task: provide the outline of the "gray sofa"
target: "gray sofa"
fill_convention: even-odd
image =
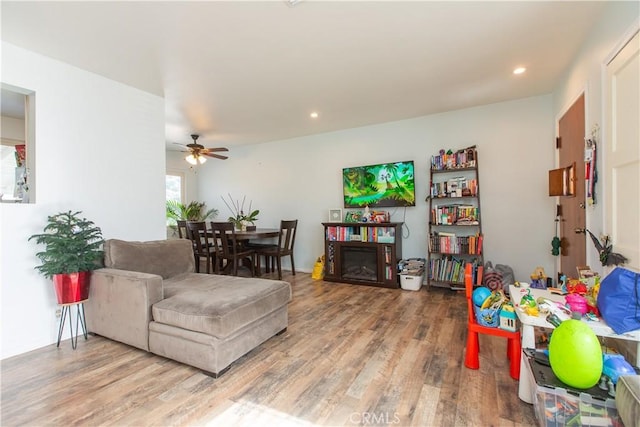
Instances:
[[[615,400],[618,413],[623,422],[625,427],[640,427],[640,375],[631,375],[629,376],[620,376],[617,382]]]
[[[112,239],[105,242],[105,268],[94,271],[91,279],[89,299],[85,304],[87,331],[199,368],[216,377],[225,371],[230,364],[268,339],[285,330],[288,324],[287,305],[291,298],[291,286],[285,281],[195,273],[193,250],[190,241],[184,239],[142,242],[130,242]]]

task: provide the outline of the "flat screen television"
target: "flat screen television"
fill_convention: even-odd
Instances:
[[[384,207],[394,207],[415,206],[414,161],[403,161],[399,162],[353,167],[343,169],[343,195],[345,208]]]

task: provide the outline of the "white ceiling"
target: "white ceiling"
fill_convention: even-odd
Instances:
[[[305,0],[290,8],[283,0],[266,1],[134,2],[0,2],[3,40],[166,98],[166,142],[190,143],[189,133],[201,133],[200,141],[209,146],[251,144],[414,117],[552,92],[607,2],[513,2],[357,1],[349,2]],[[518,65],[529,68],[525,75],[515,76],[510,72]],[[308,118],[312,110],[321,113],[317,120]]]

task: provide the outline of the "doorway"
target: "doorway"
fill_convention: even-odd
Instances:
[[[575,190],[575,196],[560,196],[559,201],[559,231],[561,240],[560,263],[560,272],[570,277],[576,277],[577,273],[576,267],[586,265],[586,210],[584,157],[585,117],[585,97],[583,93],[560,119],[558,123],[559,151],[559,167],[569,167],[575,164],[575,179],[573,183]]]

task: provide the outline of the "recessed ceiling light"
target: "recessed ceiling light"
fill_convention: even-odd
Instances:
[[[526,68],[524,67],[518,67],[513,70],[513,74],[519,75],[517,74],[523,74],[526,70]]]
[[[312,112],[311,114],[310,112],[310,117],[315,119],[316,118],[320,117],[319,116],[319,113],[317,112]]]

